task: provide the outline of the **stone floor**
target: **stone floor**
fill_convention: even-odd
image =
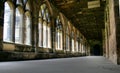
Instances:
[[[67,58],[54,59],[40,60],[25,61],[21,61],[7,62],[0,62],[0,73],[120,73],[120,66],[118,65],[116,65],[111,62],[103,57],[99,56],[86,56],[88,57],[83,57]]]

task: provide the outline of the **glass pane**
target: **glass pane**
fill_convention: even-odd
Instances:
[[[27,1],[28,0],[23,0],[24,5]]]
[[[47,21],[46,14],[44,14],[43,18],[46,22],[46,19]]]
[[[43,23],[43,47],[47,48],[46,47],[46,43],[47,41],[46,38],[47,40],[46,33],[46,23]]]
[[[68,46],[67,44],[68,48],[68,51],[70,51],[69,45],[70,47],[69,43],[70,45],[69,35],[68,37]]]
[[[30,10],[30,6],[28,2],[27,1],[26,8],[24,9],[29,10]]]
[[[42,14],[40,10],[39,13],[39,17],[42,17]]]
[[[31,21],[29,17],[27,16],[26,15],[25,26],[25,32],[24,30],[25,34],[25,43],[26,45],[30,45],[31,43]]]
[[[44,5],[45,4],[41,5],[41,13],[43,17],[45,13],[44,9]]]
[[[57,45],[56,46],[58,47],[55,47],[59,50],[62,50],[62,33],[61,32],[57,32],[56,35],[56,41]]]
[[[74,49],[74,40],[72,38],[72,52],[76,51]]]
[[[22,35],[23,37],[22,32],[22,24],[23,20],[22,22],[23,17],[22,19],[22,14],[20,14],[20,12],[17,7],[16,11],[16,15],[15,28],[15,42],[18,43],[22,43]]]
[[[17,4],[18,4],[22,5],[22,1],[21,0],[17,0],[16,3]]]
[[[42,47],[42,22],[40,18],[39,21],[38,27],[39,33],[39,39],[38,37],[39,41],[38,44],[39,42],[39,47]]]
[[[46,14],[47,22],[50,22],[50,17],[48,11],[48,9],[46,9]]]
[[[66,35],[66,51],[69,51],[69,37],[70,36]]]
[[[56,34],[56,48],[58,51],[59,47],[58,43],[59,44],[58,40],[59,42],[59,36],[58,38],[59,33],[57,31]]]
[[[5,11],[4,16],[4,27],[3,36],[3,40],[7,42],[12,42],[12,40],[13,34],[12,36],[13,30],[13,24],[12,26],[13,22],[13,12],[10,7],[8,3],[6,1],[5,5],[5,9],[4,13]]]
[[[78,41],[76,41],[76,52],[78,52]]]
[[[62,48],[62,34],[61,31],[59,36],[61,37],[59,37],[60,41],[59,46],[60,46],[60,50],[64,50]]]
[[[82,48],[82,53],[84,53],[84,45],[82,43],[81,47],[82,45],[81,50]]]
[[[60,44],[59,46],[60,41],[58,40],[60,40],[59,33],[58,31],[57,38],[58,39],[57,42],[58,47],[57,47],[59,51]]]
[[[47,28],[48,32],[48,48],[51,48],[51,32],[50,27]]]

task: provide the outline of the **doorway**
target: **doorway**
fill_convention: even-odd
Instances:
[[[96,56],[102,56],[103,55],[103,51],[100,45],[99,44],[95,44],[97,45],[94,45],[92,50],[92,54]]]

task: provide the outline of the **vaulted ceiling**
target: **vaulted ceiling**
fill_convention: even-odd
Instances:
[[[71,21],[78,30],[80,30],[80,32],[87,38],[85,39],[92,40],[102,40],[102,29],[104,29],[104,12],[105,0],[50,0],[51,3],[61,12]]]

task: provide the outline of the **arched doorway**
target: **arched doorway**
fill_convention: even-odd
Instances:
[[[92,54],[96,56],[100,56],[103,55],[103,51],[100,45],[99,44],[95,44],[93,47]]]

